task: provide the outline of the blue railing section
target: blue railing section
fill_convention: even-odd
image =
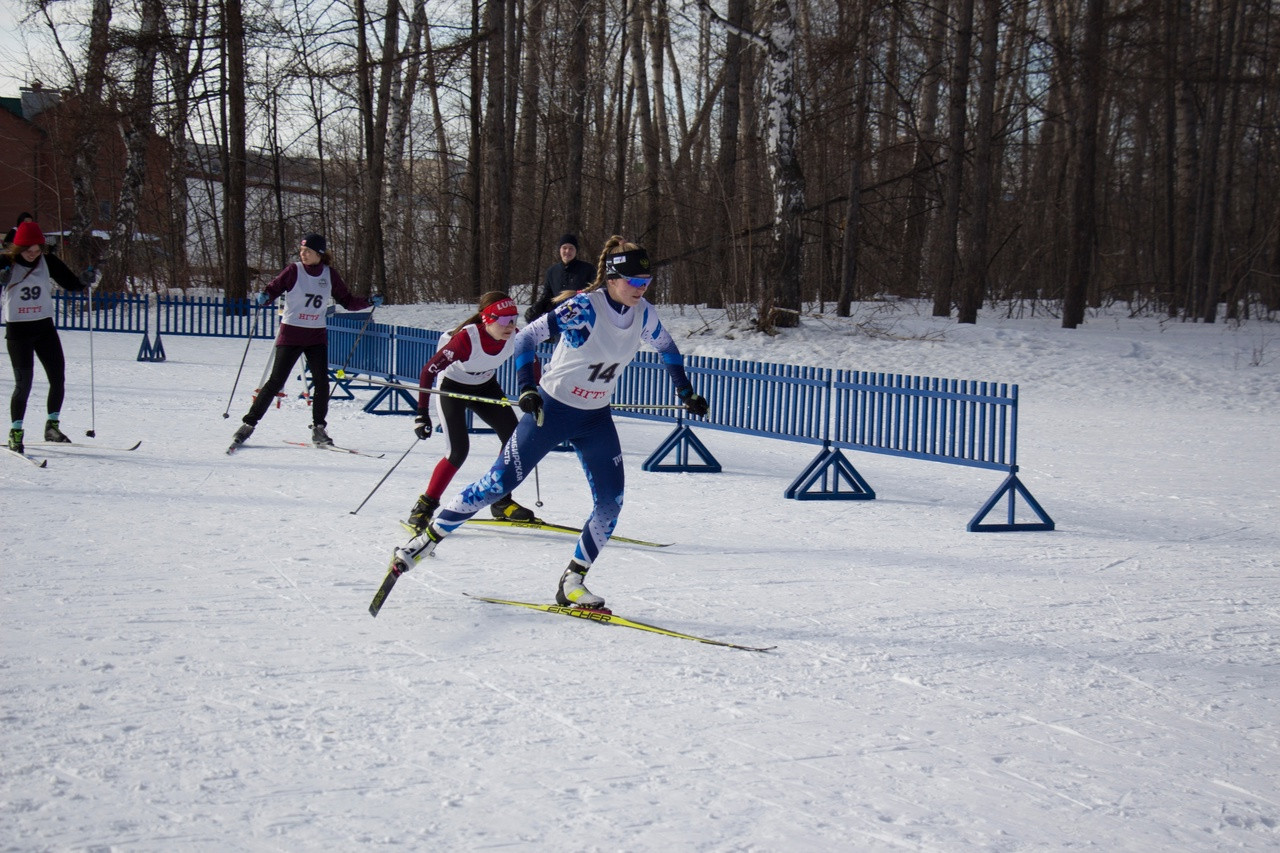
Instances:
[[[248,299],[228,300],[210,297],[156,297],[157,326],[155,334],[232,337],[274,338],[278,328],[278,312],[272,304],[258,306]]]
[[[643,464],[645,471],[721,471],[719,463],[693,432],[692,426],[822,446],[822,450],[785,491],[787,497],[800,500],[873,499],[876,493],[841,451],[852,450],[1003,471],[1007,478],[967,525],[969,531],[1054,530],[1054,523],[1017,477],[1018,386],[1007,384],[686,356],[685,367],[696,389],[711,402],[708,417],[686,422],[683,411],[660,408],[677,402],[670,379],[656,352],[640,352],[619,380],[613,401],[616,415],[674,423],[677,428]],[[412,413],[416,408],[416,393],[358,382],[359,374],[415,386],[423,364],[434,354],[442,332],[372,322],[372,312],[336,314],[328,319],[330,368],[344,391],[362,386],[377,391],[364,410],[373,414]],[[138,360],[163,360],[160,334],[272,337],[279,320],[273,306],[254,306],[243,300],[156,298],[156,348],[148,344],[150,305],[145,296],[95,294],[93,329],[144,333],[144,344]],[[63,329],[90,329],[87,294],[59,294],[55,298],[56,320]],[[498,371],[499,381],[512,396],[517,391],[515,366],[509,361]],[[1018,497],[1038,520],[1019,520]],[[985,521],[1002,503],[1005,509],[1004,521]],[[545,343],[538,352],[545,363],[553,349]]]
[[[54,292],[55,323],[59,328],[75,330],[96,330],[118,332],[146,332],[149,318],[148,303],[145,296],[115,293],[93,294],[92,299],[93,311],[89,311],[90,296],[88,291],[75,293],[67,292]]]

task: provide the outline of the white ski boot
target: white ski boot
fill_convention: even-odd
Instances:
[[[436,547],[443,538],[429,523],[423,533],[395,551],[392,563],[398,570],[397,574],[402,574],[410,570],[420,561],[433,553]]]
[[[591,592],[584,586],[585,576],[590,567],[583,567],[575,561],[571,561],[568,567],[562,575],[556,595],[556,602],[562,606],[574,606],[589,609],[604,609],[605,599]]]

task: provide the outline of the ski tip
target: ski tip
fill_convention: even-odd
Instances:
[[[47,468],[48,459],[44,460],[41,460],[39,464],[35,467],[43,468]]]

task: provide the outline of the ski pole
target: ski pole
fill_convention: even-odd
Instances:
[[[431,394],[476,402],[502,405],[513,407],[518,407],[518,402],[508,398],[493,398],[447,391],[438,389],[382,380],[375,377],[371,377],[366,380],[372,384],[413,392],[417,392]]]
[[[224,419],[229,419],[229,411],[245,362],[250,345],[255,335],[259,319],[261,315],[260,310],[255,310],[253,320],[239,368],[236,375],[226,409],[223,414]]]
[[[345,379],[345,370],[354,354],[361,339],[371,321],[377,306],[375,304],[370,310],[341,366],[335,373],[336,378],[341,379]]]
[[[88,437],[96,437],[96,390],[93,336],[95,324],[95,312],[93,296],[96,282],[96,277],[94,284],[90,284],[88,301],[89,315],[89,333],[91,381],[91,427],[84,433]]]
[[[356,515],[361,509],[392,473],[414,448],[420,440],[415,436],[414,442],[391,467],[383,476],[357,508],[348,514]]]
[[[537,465],[534,468],[536,506],[540,508],[543,506],[540,493],[540,480]]]
[[[414,386],[377,379],[376,377],[370,377],[366,380],[372,384],[412,392],[414,391],[462,400],[482,403],[502,405],[515,408],[519,407],[518,401],[507,398],[493,398],[447,391],[419,386]],[[540,409],[535,416],[537,426],[542,426],[544,414]]]
[[[611,404],[611,407],[616,409],[639,410],[681,410],[687,408],[682,404],[630,404],[622,403],[620,404]]]

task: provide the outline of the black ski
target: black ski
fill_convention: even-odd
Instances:
[[[47,460],[35,457],[25,453],[21,453],[6,446],[4,449],[13,456],[20,458],[38,468],[47,468]]]
[[[629,619],[615,614],[608,610],[587,608],[554,604],[539,604],[480,596],[463,593],[474,599],[490,603],[526,608],[563,616],[567,616],[601,624],[622,626],[670,637],[689,640],[707,644],[755,652],[765,652],[776,648],[776,646],[762,647],[754,647],[697,636]]]

